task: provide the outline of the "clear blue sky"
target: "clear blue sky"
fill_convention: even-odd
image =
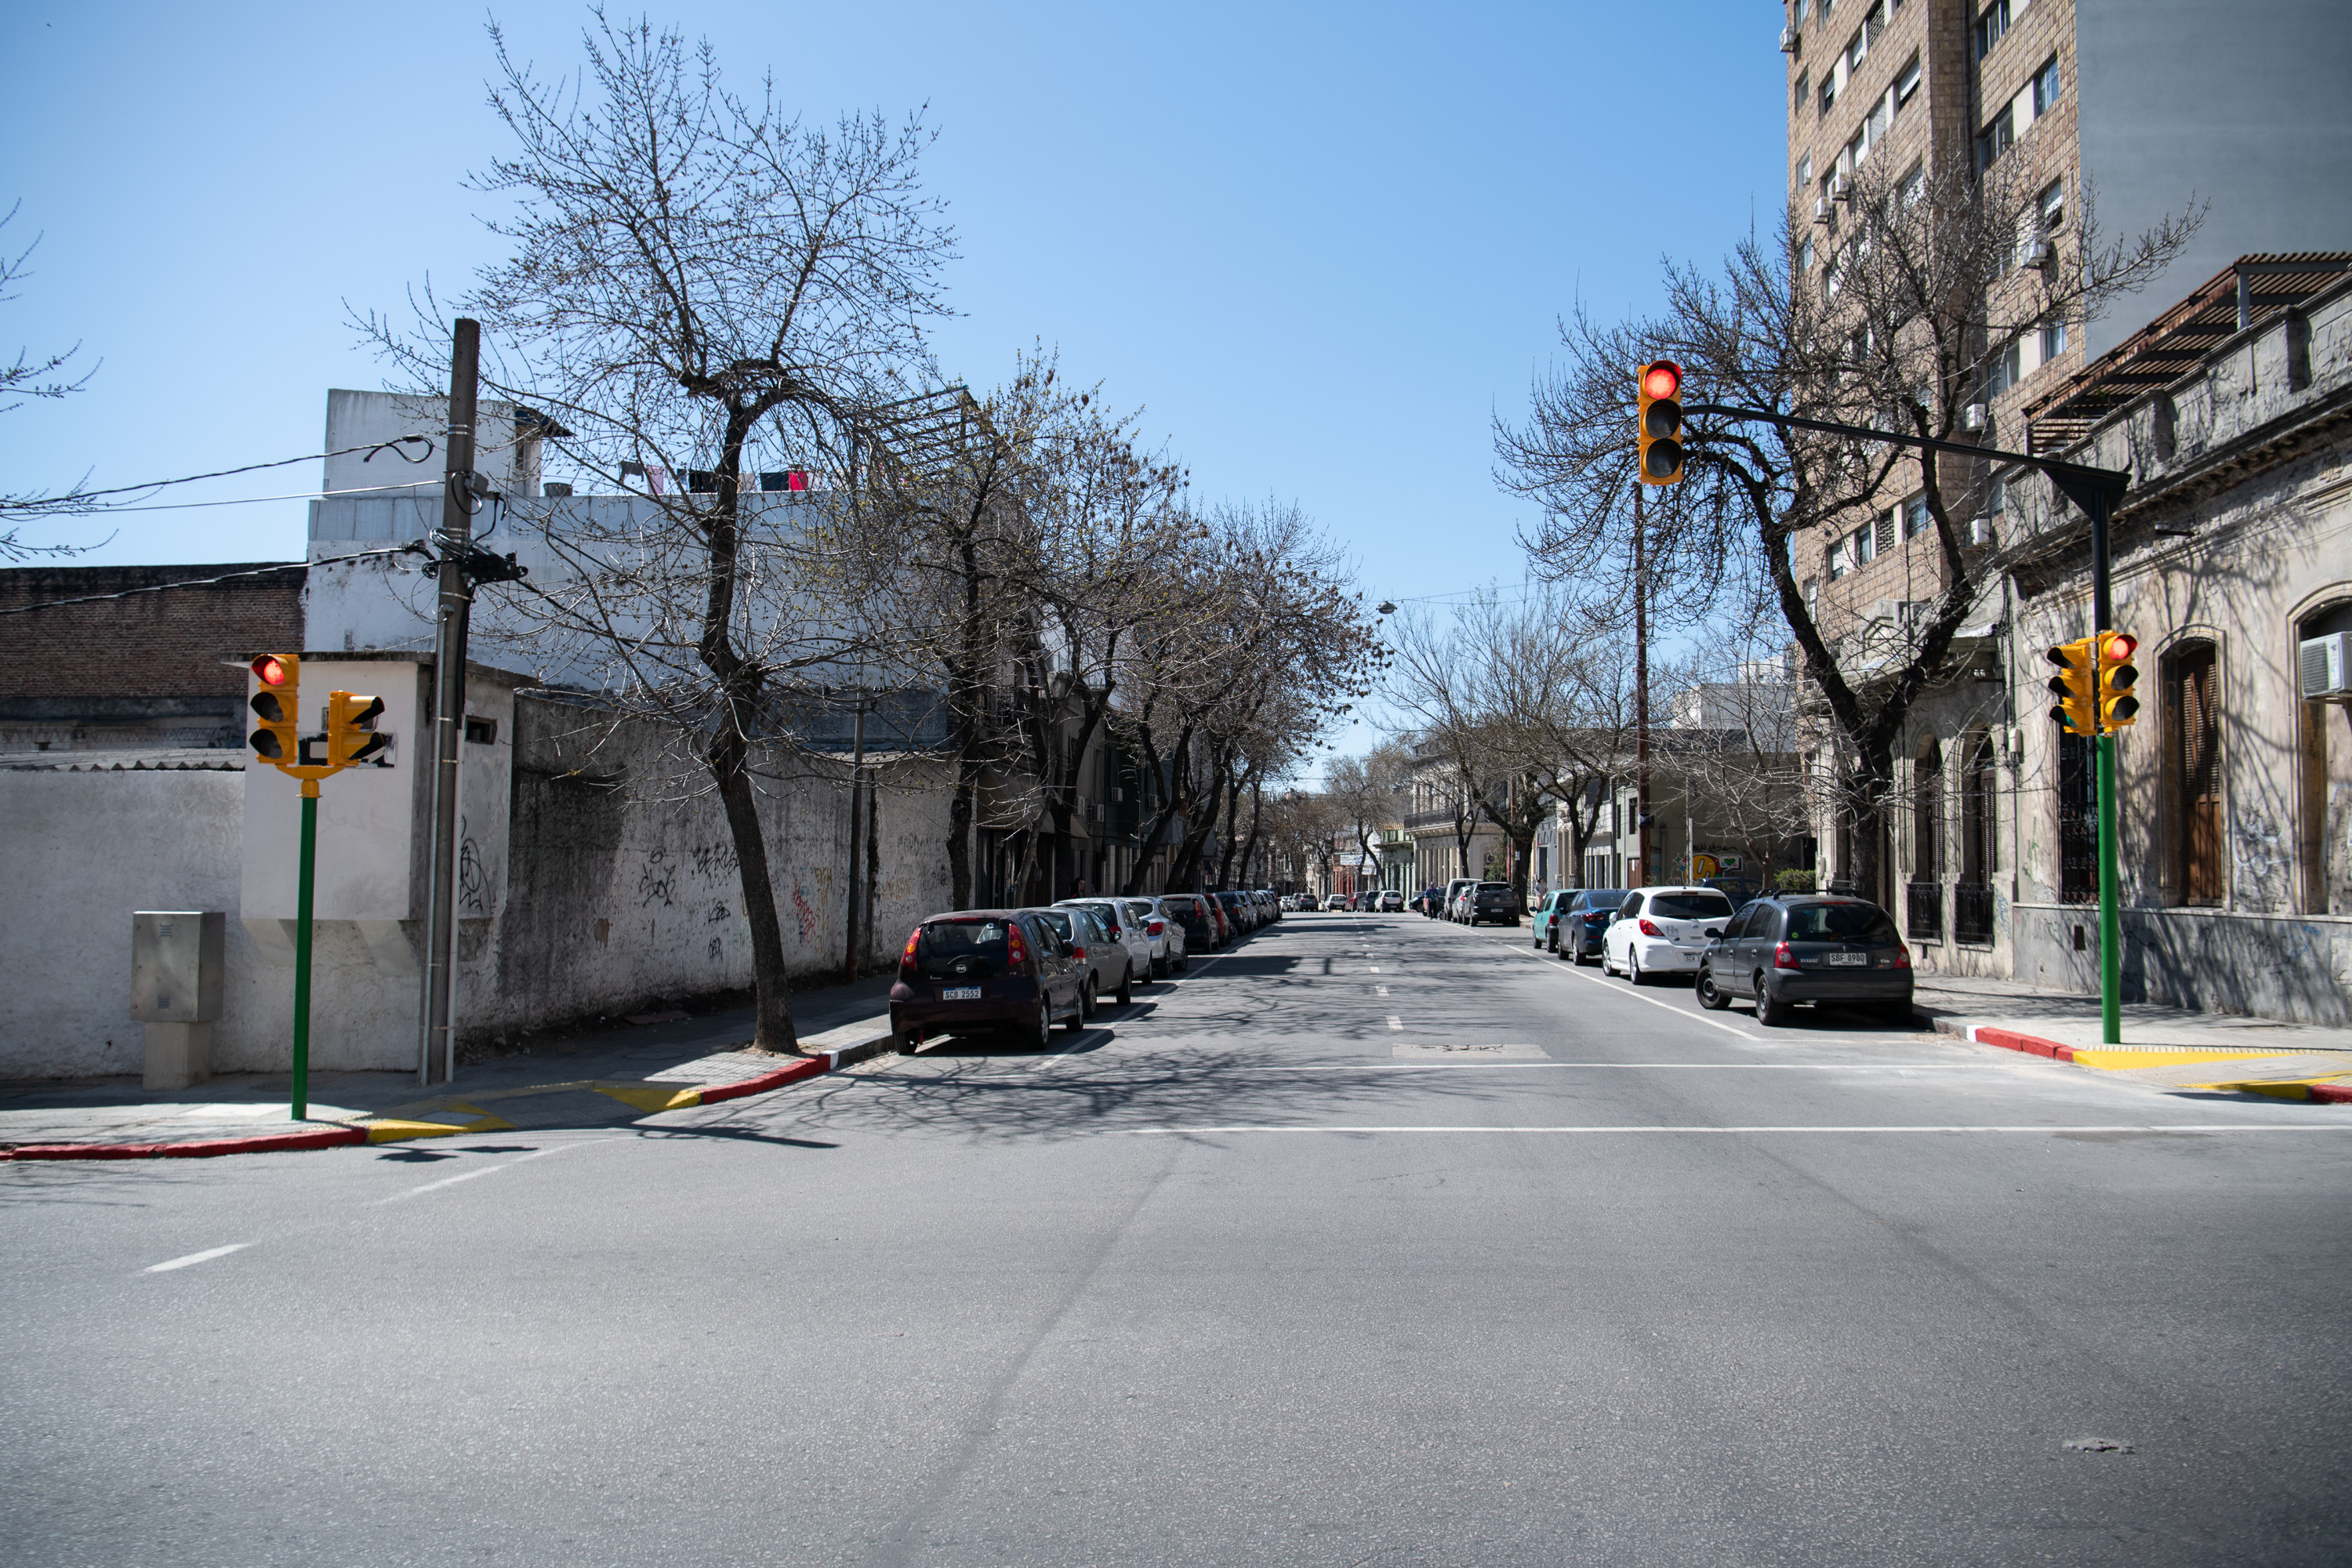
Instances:
[[[1295,499],[1350,547],[1372,600],[1442,594],[1521,574],[1513,530],[1527,510],[1491,483],[1490,414],[1516,414],[1576,294],[1612,312],[1653,301],[1661,253],[1712,258],[1782,198],[1781,7],[1763,0],[1480,5],[768,4],[651,11],[712,44],[742,86],[769,68],[810,117],[925,105],[940,136],[926,165],[961,234],[940,357],[951,376],[986,385],[1037,339],[1168,437],[1191,468],[1197,495]],[[15,240],[47,234],[19,300],[0,309],[0,349],[81,342],[99,369],[82,395],[0,416],[0,489],[127,482],[318,450],[328,386],[382,384],[345,324],[342,302],[397,309],[411,281],[460,282],[492,253],[460,179],[503,145],[484,100],[486,12],[464,6],[75,5],[32,0],[0,16],[14,101],[0,204],[22,197]],[[91,563],[293,559],[303,548],[301,501],[126,515]],[[585,11],[568,4],[498,6],[517,51],[552,69],[572,67]],[[263,496],[312,487],[316,468],[215,484],[205,496]]]

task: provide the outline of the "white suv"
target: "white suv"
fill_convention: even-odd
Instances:
[[[1729,900],[1721,890],[1703,886],[1677,885],[1638,888],[1630,891],[1602,938],[1601,963],[1604,973],[1622,973],[1637,985],[1648,975],[1659,973],[1695,973],[1710,942],[1720,935],[1735,913]]]

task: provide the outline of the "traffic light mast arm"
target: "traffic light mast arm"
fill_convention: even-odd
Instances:
[[[1709,404],[1685,405],[1685,416],[1704,415],[1770,423],[1779,426],[1853,437],[1974,458],[2027,466],[2049,474],[2058,488],[2087,510],[2093,510],[2091,497],[2104,495],[2109,506],[2130,486],[2130,473],[1979,446],[1760,410]]]

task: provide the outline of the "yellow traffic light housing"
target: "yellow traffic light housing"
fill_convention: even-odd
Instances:
[[[381,698],[337,690],[330,693],[327,727],[327,760],[330,765],[338,768],[370,761],[389,745],[390,737],[374,732],[376,721],[385,710]]]
[[[2071,733],[2084,735],[2095,734],[2097,679],[2095,638],[2086,637],[2050,647],[2045,658],[2061,671],[2048,680],[2048,689],[2061,700],[2050,710],[2053,717],[2060,721]]]
[[[248,704],[260,721],[248,739],[258,759],[283,766],[299,763],[299,682],[300,659],[297,656],[268,654],[255,658],[248,665],[259,687]]]
[[[2127,633],[2102,632],[2097,636],[2097,709],[2102,732],[2110,732],[2136,723],[2140,704],[2132,691],[2137,680],[2137,670],[2131,661],[2137,651],[2137,640]]]
[[[1682,480],[1684,461],[1682,410],[1679,396],[1683,374],[1680,366],[1667,360],[1637,366],[1637,448],[1639,478],[1643,484],[1668,485]]]

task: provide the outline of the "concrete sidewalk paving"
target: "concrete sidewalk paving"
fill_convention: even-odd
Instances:
[[[411,1072],[333,1072],[310,1075],[309,1120],[297,1123],[289,1114],[290,1080],[286,1073],[225,1075],[183,1091],[150,1093],[130,1078],[14,1088],[0,1093],[0,1150],[31,1145],[210,1143],[346,1129],[363,1130],[372,1142],[506,1130],[530,1131],[620,1124],[723,1097],[710,1091],[773,1076],[801,1059],[743,1050],[752,1030],[752,1010],[744,1008],[695,1017],[680,1015],[542,1045],[459,1068],[455,1082],[423,1093]],[[824,1067],[826,1052],[854,1059],[887,1043],[888,976],[795,994],[792,1002],[803,1051]]]
[[[1915,1005],[1938,1030],[2173,1089],[2252,1093],[2296,1100],[2352,1100],[2352,1029],[2193,1011],[2148,1004],[2126,1004],[2121,1008],[2123,1045],[2105,1045],[2098,996],[2050,991],[2001,979],[1920,974],[1915,981]]]

